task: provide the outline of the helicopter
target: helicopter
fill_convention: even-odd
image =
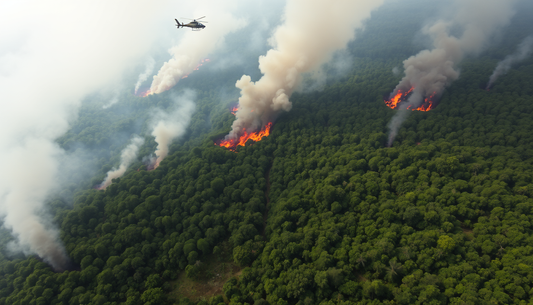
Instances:
[[[194,32],[194,30],[198,31],[204,29],[205,27],[205,25],[197,21],[198,20],[207,17],[205,16],[198,18],[186,24],[184,23],[180,23],[176,18],[175,20],[177,24],[178,25],[176,25],[178,29],[181,27],[190,27]],[[206,23],[208,22],[204,21],[202,22]]]

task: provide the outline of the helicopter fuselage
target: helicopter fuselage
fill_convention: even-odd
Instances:
[[[205,25],[195,20],[186,24],[182,23],[178,23],[180,22],[176,19],[175,19],[177,24],[177,28],[184,27],[188,27],[194,30],[200,30],[205,28]]]
[[[181,25],[184,27],[197,28],[201,29],[205,28],[205,24],[204,26],[203,24],[199,22],[194,21],[192,22],[191,22],[187,24],[185,24]]]

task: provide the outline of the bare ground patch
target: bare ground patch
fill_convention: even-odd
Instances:
[[[223,250],[219,255],[212,254],[206,257],[201,261],[198,276],[193,279],[187,277],[185,271],[181,271],[176,281],[171,282],[172,290],[169,295],[170,298],[175,300],[175,303],[182,298],[187,298],[193,302],[197,302],[201,300],[209,300],[212,296],[223,295],[223,284],[233,276],[239,276],[241,269],[233,263],[231,248],[227,242],[225,242],[218,246]]]

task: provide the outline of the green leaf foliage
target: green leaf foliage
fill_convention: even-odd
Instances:
[[[447,88],[434,111],[411,113],[402,126],[391,148],[386,146],[389,120],[397,112],[385,106],[383,99],[400,80],[390,71],[416,52],[415,35],[432,8],[423,0],[417,6],[398,19],[401,3],[387,5],[373,13],[366,28],[347,49],[353,63],[343,75],[328,79],[320,91],[294,93],[291,97],[294,109],[277,117],[270,136],[232,152],[212,144],[229,132],[233,117],[228,111],[234,97],[221,101],[220,93],[242,75],[241,69],[207,73],[201,71],[182,81],[175,91],[191,86],[198,90],[197,110],[184,138],[171,145],[169,154],[156,170],[150,171],[139,161],[104,191],[92,189],[89,182],[70,186],[60,194],[73,197],[72,205],[55,198],[50,205],[73,268],[56,274],[36,257],[10,257],[0,252],[0,304],[256,304],[527,304],[533,296],[533,60],[529,58],[498,81],[490,92],[482,89],[497,62],[509,53],[508,46],[517,44],[531,27],[531,20],[519,13],[498,43],[476,58],[469,58],[461,64],[461,78]],[[84,106],[80,119],[58,143],[66,149],[79,143],[92,147],[112,146],[105,157],[90,159],[101,168],[91,180],[99,181],[118,159],[124,143],[113,143],[113,135],[132,129],[136,120],[147,122],[146,110],[155,104],[167,110],[171,103],[170,92],[144,98],[126,96],[132,117],[131,122],[118,111],[101,118],[100,107]],[[231,244],[233,260],[243,271],[219,286],[218,295],[197,300],[169,299],[170,284],[181,272],[194,281],[207,277],[199,274],[199,266],[209,257],[220,255],[222,241]],[[143,157],[154,151],[156,143],[148,141],[140,150]],[[0,245],[10,242],[9,232],[0,232]],[[325,71],[332,75],[336,67],[326,64]]]

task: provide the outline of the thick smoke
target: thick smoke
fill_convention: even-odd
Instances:
[[[134,136],[132,139],[130,144],[122,151],[121,156],[121,162],[118,168],[112,170],[107,173],[106,177],[102,183],[98,188],[103,189],[107,188],[112,182],[112,180],[121,177],[126,171],[129,166],[136,160],[138,151],[140,147],[144,144],[144,139],[138,136]]]
[[[254,83],[249,75],[243,75],[241,79],[236,82],[236,87],[242,90],[239,100],[239,108],[230,133],[226,138],[235,139],[242,135],[243,129],[252,130],[257,130],[269,121],[275,113],[281,110],[289,111],[292,106],[289,98],[301,81],[303,73],[317,69],[329,60],[334,51],[344,48],[349,41],[354,38],[355,29],[362,27],[364,20],[370,17],[370,12],[381,5],[383,1],[370,0],[366,1],[340,0],[327,1],[319,0],[288,0],[284,14],[284,23],[277,28],[270,41],[273,48],[259,58],[259,67],[263,75],[261,79]]]
[[[518,47],[515,53],[508,56],[503,60],[499,62],[492,75],[491,75],[488,83],[486,89],[489,89],[494,83],[500,75],[505,74],[509,71],[512,65],[527,58],[532,52],[533,46],[533,36],[527,36]]]
[[[175,109],[167,113],[160,110],[154,115],[152,136],[154,136],[157,147],[155,153],[156,157],[151,162],[151,167],[154,169],[158,167],[160,163],[169,153],[169,145],[177,138],[182,136],[185,132],[195,108],[194,100],[195,94],[191,91],[186,91],[183,95],[175,100]]]
[[[138,91],[143,82],[145,82],[152,73],[155,65],[155,60],[151,57],[150,56],[147,62],[146,61],[145,71],[139,75],[137,82],[135,86],[134,94],[137,94]]]
[[[7,30],[0,31],[0,89],[2,93],[0,119],[0,199],[0,212],[4,225],[16,239],[16,247],[21,250],[38,255],[59,271],[68,267],[68,259],[55,226],[51,224],[46,202],[50,195],[60,189],[59,177],[66,175],[58,170],[66,154],[54,141],[67,131],[71,122],[76,119],[81,100],[89,94],[105,86],[119,81],[125,68],[135,64],[147,51],[158,33],[164,1],[154,4],[150,2],[110,1],[71,2],[55,0],[45,1],[0,1],[0,27]]]
[[[207,16],[206,20],[209,20],[205,29],[198,31],[193,31],[189,28],[185,27],[176,30],[176,34],[183,37],[178,44],[170,49],[169,52],[173,57],[161,67],[157,75],[154,75],[150,90],[150,94],[157,94],[170,89],[175,85],[185,76],[192,72],[202,60],[222,44],[226,35],[243,27],[247,23],[242,19],[238,19],[228,11],[240,1],[228,1],[211,0],[202,2],[195,10],[193,17],[198,18],[203,16]],[[177,18],[180,23],[187,23],[190,21]]]
[[[48,225],[46,220],[40,216],[46,212],[44,201],[52,188],[56,187],[54,181],[57,175],[58,161],[64,154],[59,147],[47,139],[43,139],[30,135],[23,137],[23,143],[9,147],[5,146],[7,138],[3,134],[2,145],[2,173],[0,177],[0,211],[5,218],[4,225],[13,232],[18,241],[14,247],[27,253],[35,253],[43,258],[57,270],[62,270],[68,265],[68,259],[65,253],[65,249],[59,241],[59,234],[58,230]]]
[[[408,115],[408,106],[412,109],[417,108],[425,99],[432,96],[438,98],[442,94],[445,87],[449,85],[459,77],[458,63],[467,55],[477,55],[485,48],[495,31],[507,24],[514,14],[513,6],[516,1],[510,0],[456,0],[454,12],[458,12],[454,17],[446,21],[440,20],[422,30],[433,39],[433,50],[424,50],[404,61],[404,76],[391,95],[395,95],[400,90],[407,91],[414,87],[413,93],[405,104],[399,109],[389,124],[390,129],[388,146],[391,146],[399,128]],[[463,30],[460,38],[453,36],[450,31],[455,27],[459,27]]]

